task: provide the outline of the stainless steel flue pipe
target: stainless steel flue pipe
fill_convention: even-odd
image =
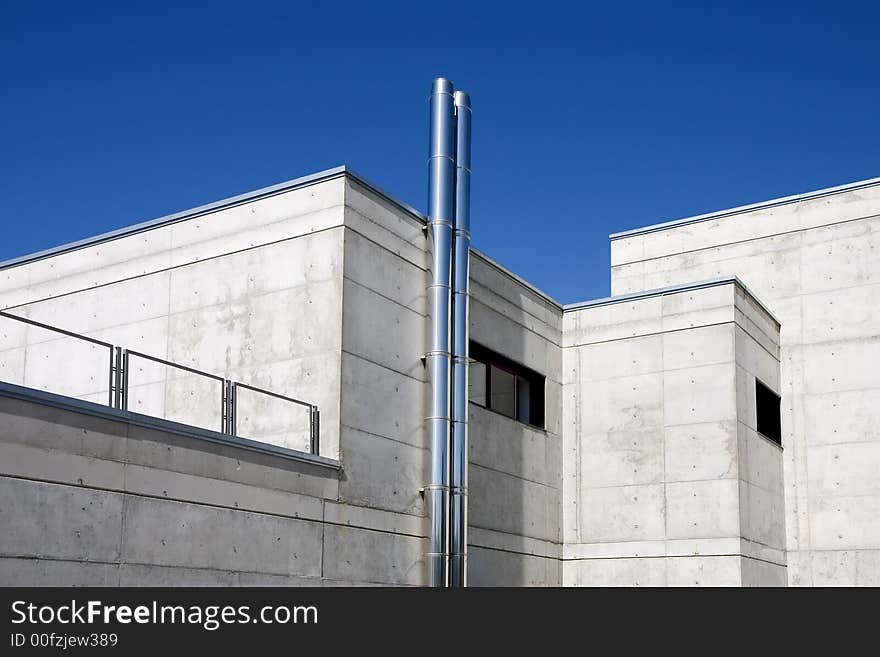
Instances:
[[[449,519],[451,406],[450,402],[451,344],[451,321],[452,236],[454,213],[455,149],[456,127],[452,83],[443,77],[434,81],[430,101],[430,118],[428,230],[432,255],[428,294],[431,322],[426,363],[430,386],[430,401],[427,422],[431,452],[430,480],[425,487],[425,496],[430,523],[430,546],[426,556],[427,586],[440,587],[449,586]]]
[[[431,450],[430,480],[424,488],[430,523],[430,547],[426,554],[427,582],[430,587],[466,586],[467,498],[467,425],[468,321],[470,145],[471,109],[468,94],[454,91],[450,80],[439,78],[434,82],[430,99],[430,125],[428,231],[431,249],[431,269],[428,289],[431,323],[426,363],[430,386],[430,406],[427,421]]]
[[[471,111],[470,98],[466,92],[454,91],[456,119],[456,151],[455,214],[453,224],[452,354],[452,436],[451,467],[450,586],[463,588],[467,583],[467,476],[468,442],[469,298],[470,202]]]

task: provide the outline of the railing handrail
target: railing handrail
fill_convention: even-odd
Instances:
[[[222,382],[227,381],[224,377],[206,372],[170,361],[129,349],[124,349],[125,353],[161,364],[179,369],[195,374],[203,376]]]
[[[0,310],[0,317],[20,322],[104,347],[110,349],[109,388],[109,406],[128,411],[128,393],[129,357],[137,357],[212,379],[222,384],[221,401],[221,415],[223,432],[236,437],[235,419],[237,407],[235,389],[241,388],[293,403],[309,409],[310,436],[310,452],[318,455],[319,410],[317,405],[268,390],[233,380],[141,352],[117,346],[113,344]]]
[[[0,316],[44,329],[52,331],[71,337],[76,338],[111,349],[115,348],[113,344],[70,331],[46,324],[27,318],[11,314],[4,311],[0,311]]]
[[[230,383],[237,388],[242,388],[274,397],[290,402],[310,408],[316,408],[316,406],[308,402],[283,395],[267,390],[239,382],[230,379]]]

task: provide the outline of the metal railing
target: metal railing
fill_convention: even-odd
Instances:
[[[114,359],[115,349],[112,344],[33,320],[16,316],[2,311],[0,311],[0,317],[8,319],[68,337],[80,340],[86,343],[108,349],[109,374],[108,397],[107,404],[112,407],[114,404],[114,373],[115,363]],[[29,344],[25,341],[20,348],[26,349]],[[22,384],[24,384],[24,367],[22,367]]]
[[[234,437],[255,437],[240,435],[237,419],[239,409],[238,390],[244,390],[269,400],[276,400],[303,410],[304,433],[308,443],[308,452],[317,455],[319,451],[320,414],[317,405],[229,379],[180,364],[106,342],[26,318],[0,311],[0,318],[31,326],[106,349],[108,353],[108,380],[107,407],[128,411],[134,389],[160,385],[164,394],[171,382],[186,382],[189,377],[200,377],[220,389],[215,393],[220,405],[214,407],[218,416],[219,432]],[[132,366],[138,359],[185,374],[177,379],[159,378],[139,384],[132,385]],[[19,349],[27,349],[46,342],[31,343],[24,339],[21,345],[9,347],[0,342],[0,380],[7,380],[6,365],[3,355]],[[258,420],[265,423],[266,417],[259,416],[248,422],[254,432],[260,434],[260,429],[254,427]],[[274,437],[289,439],[283,426],[274,428]],[[71,397],[80,398],[104,394],[89,390],[77,395],[66,394]],[[182,423],[212,429],[208,424],[184,420]],[[21,384],[30,387],[27,382],[23,363],[21,369]],[[142,414],[168,419],[167,412],[161,415],[147,411]],[[178,400],[181,408],[189,408],[184,400]],[[277,416],[283,416],[284,412],[277,412]],[[45,390],[55,392],[44,385]],[[0,339],[5,336],[0,330]]]

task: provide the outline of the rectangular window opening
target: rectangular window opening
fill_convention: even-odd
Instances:
[[[755,391],[756,407],[756,429],[762,435],[781,446],[781,398],[762,382],[756,379]]]
[[[470,402],[530,425],[540,428],[544,428],[544,399],[545,377],[505,357],[471,341],[468,389]]]
[[[468,383],[468,397],[469,401],[483,407],[487,406],[486,390],[487,386],[486,372],[487,366],[483,362],[471,361],[469,366]]]

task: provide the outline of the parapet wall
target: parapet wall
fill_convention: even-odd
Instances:
[[[0,545],[0,586],[64,585],[103,586],[207,585],[212,586],[263,585],[418,584],[421,580],[422,525],[419,520],[339,503],[340,463],[324,458],[243,448],[227,437],[109,409],[98,405],[6,385],[0,390],[0,513],[3,529]]]

